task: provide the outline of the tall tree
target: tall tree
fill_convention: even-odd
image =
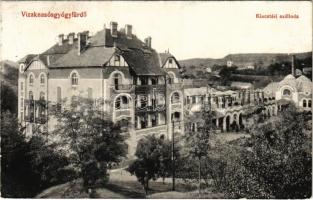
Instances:
[[[147,195],[149,186],[149,180],[155,180],[160,177],[164,177],[169,174],[167,170],[170,170],[171,158],[171,153],[170,149],[171,149],[170,141],[166,140],[163,138],[159,138],[153,135],[144,138],[138,141],[138,143],[135,155],[138,157],[134,162],[129,165],[128,170],[131,174],[136,176],[138,180],[143,186]]]
[[[127,154],[127,145],[125,141],[128,136],[128,133],[123,133],[120,126],[112,122],[107,114],[102,112],[99,108],[94,105],[92,100],[79,97],[74,97],[69,105],[63,107],[62,113],[60,111],[60,107],[52,104],[50,112],[57,121],[56,127],[52,134],[59,137],[59,147],[66,149],[73,164],[78,170],[81,176],[83,176],[85,188],[92,187],[99,178],[102,181],[108,181],[107,166],[111,164],[120,162]]]
[[[311,129],[312,123],[311,118],[311,114],[297,111],[295,107],[290,105],[283,113],[279,114],[278,119],[269,123],[259,124],[253,128],[251,140],[252,146],[251,156],[246,158],[246,166],[250,172],[257,176],[259,180],[263,182],[267,192],[278,198],[307,198],[311,195],[312,167],[311,163],[312,159],[311,137]]]
[[[201,164],[203,159],[207,159],[209,155],[209,151],[211,148],[210,141],[213,134],[213,123],[212,125],[213,112],[210,110],[203,110],[201,113],[202,116],[200,121],[199,122],[199,117],[196,117],[197,121],[194,121],[192,117],[187,118],[187,120],[189,119],[188,123],[192,126],[196,126],[197,128],[193,129],[195,128],[188,129],[185,133],[185,138],[184,142],[185,150],[184,154],[188,153],[187,154],[189,158],[198,160],[198,183],[199,195],[201,195]]]

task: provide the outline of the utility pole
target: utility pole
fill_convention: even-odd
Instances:
[[[172,191],[175,191],[175,165],[174,150],[175,146],[174,141],[174,121],[172,118]]]

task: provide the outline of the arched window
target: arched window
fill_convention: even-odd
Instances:
[[[283,95],[286,96],[290,96],[291,95],[291,91],[288,89],[284,89],[283,91]]]
[[[175,78],[173,74],[171,73],[167,74],[169,75],[168,82],[169,84],[173,84],[174,82],[174,78]]]
[[[71,77],[71,81],[72,85],[78,85],[78,76],[76,72],[72,73]]]
[[[34,82],[34,77],[31,73],[29,77],[29,83],[31,86]]]
[[[129,101],[127,97],[125,96],[122,96],[118,97],[115,101],[115,108],[116,110],[123,109],[128,109],[129,107]]]
[[[115,89],[118,90],[122,84],[122,77],[120,73],[115,73],[114,75],[113,82]]]
[[[310,100],[308,100],[308,106],[310,109],[312,105],[312,101]]]
[[[45,84],[45,78],[44,74],[41,74],[40,79],[40,84]]]
[[[45,100],[45,93],[44,92],[40,92],[40,98],[38,99],[42,100]]]
[[[31,91],[29,91],[29,100],[33,100],[34,99],[33,92]]]
[[[303,103],[303,107],[307,107],[307,102],[304,98]]]
[[[179,103],[180,101],[180,96],[178,92],[174,92],[176,93],[173,93],[171,99],[171,103]]]

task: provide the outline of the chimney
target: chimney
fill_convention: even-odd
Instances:
[[[86,49],[87,45],[87,43],[89,31],[85,31],[77,34],[78,42],[78,54],[79,56],[81,52],[85,49]]]
[[[58,45],[61,46],[63,45],[64,38],[64,34],[59,34],[58,37]]]
[[[291,60],[292,58],[291,62],[292,72],[291,72],[294,77],[295,75],[295,66],[294,61],[295,63],[295,55],[292,55],[292,56]]]
[[[112,37],[117,37],[117,29],[118,25],[117,22],[112,22],[110,23],[111,29],[111,33]]]
[[[106,30],[106,25],[105,23],[103,27],[104,33],[104,47],[106,44],[106,36],[107,28]]]
[[[86,42],[87,45],[88,43],[89,35],[89,31],[84,31],[83,34],[85,38]]]
[[[132,25],[127,24],[125,27],[126,33],[126,35],[128,39],[132,39]]]
[[[152,38],[150,36],[146,38],[145,41],[146,47],[147,45],[150,49],[151,47],[151,42]]]
[[[75,33],[71,32],[73,33],[69,33],[67,37],[68,37],[68,42],[69,44],[73,44],[74,43],[74,39]]]

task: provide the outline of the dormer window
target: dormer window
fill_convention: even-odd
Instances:
[[[72,86],[74,86],[78,85],[78,76],[76,72],[74,72],[73,74],[72,72],[71,78],[71,82]]]
[[[120,56],[119,55],[115,55],[114,57],[114,61],[120,61]]]
[[[34,77],[31,73],[30,75],[29,78],[29,84],[32,85],[33,85],[34,81]]]

